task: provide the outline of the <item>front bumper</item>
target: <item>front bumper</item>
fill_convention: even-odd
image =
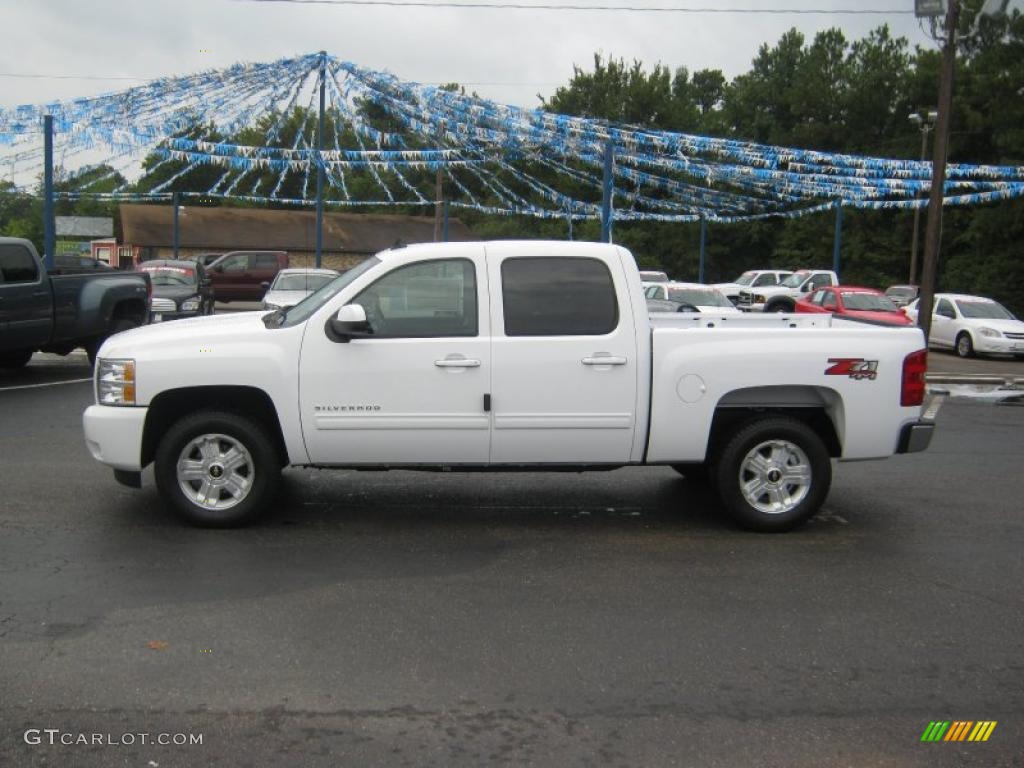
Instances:
[[[173,320],[197,317],[202,314],[199,310],[193,311],[176,311],[170,312],[150,311],[150,319],[152,323],[164,322]]]
[[[148,409],[144,407],[125,407],[98,405],[92,405],[83,413],[83,426],[86,444],[94,459],[117,470],[136,472],[141,470],[141,453],[143,432]]]
[[[977,334],[975,337],[975,351],[979,353],[990,354],[1004,354],[1008,355],[1017,354],[1024,354],[1024,339],[1011,339],[1003,337],[987,337]]]

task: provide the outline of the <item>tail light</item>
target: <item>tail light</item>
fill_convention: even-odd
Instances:
[[[907,355],[903,362],[901,392],[901,406],[919,406],[923,404],[926,386],[925,381],[925,374],[927,370],[927,349],[922,349]]]

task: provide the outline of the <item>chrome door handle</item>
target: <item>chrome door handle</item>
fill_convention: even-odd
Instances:
[[[626,357],[606,355],[605,356],[597,355],[599,356],[586,357],[581,360],[582,364],[591,366],[608,365],[626,365],[628,361]]]
[[[477,359],[453,358],[448,358],[434,361],[434,365],[441,368],[477,368],[481,366],[481,361]]]

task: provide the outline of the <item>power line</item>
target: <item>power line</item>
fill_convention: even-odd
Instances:
[[[452,2],[448,0],[433,2],[426,0],[232,0],[235,2],[354,6],[415,7],[424,8],[461,8],[468,9],[570,11],[614,11],[652,13],[797,15],[910,15],[914,13],[912,9],[880,8],[871,9],[859,8],[832,9],[792,8],[731,8],[684,6],[652,7],[621,5],[541,4],[487,2]]]

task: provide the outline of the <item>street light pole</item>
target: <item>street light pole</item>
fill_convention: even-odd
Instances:
[[[921,152],[920,158],[922,162],[927,160],[927,138],[935,123],[937,116],[937,112],[933,110],[921,110],[908,116],[909,120],[917,125],[922,135]],[[921,207],[915,207],[911,251],[910,266],[908,282],[911,286],[917,284],[917,261]]]
[[[957,25],[959,20],[960,6],[959,0],[948,0],[945,27],[946,38],[943,50],[940,78],[939,96],[937,108],[938,114],[933,145],[932,178],[926,225],[920,296],[918,307],[918,323],[924,333],[926,344],[930,335],[933,303],[937,274],[939,252],[941,241],[942,208],[951,113]]]

